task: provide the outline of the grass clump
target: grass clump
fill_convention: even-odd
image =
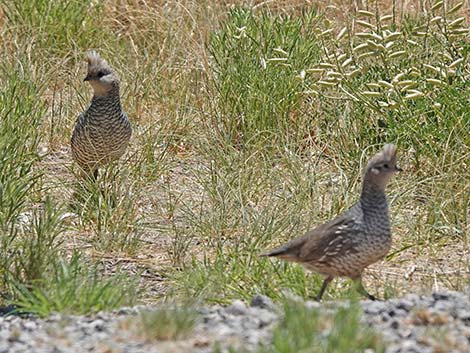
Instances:
[[[461,96],[469,74],[467,58],[468,46],[468,31],[462,18],[444,6],[430,9],[423,17],[407,18],[400,24],[393,21],[393,17],[376,9],[375,14],[363,12],[336,33],[335,28],[328,21],[318,39],[322,42],[323,52],[319,63],[306,72],[307,91],[323,110],[339,112],[348,105],[352,116],[359,118],[359,124],[351,122],[350,127],[357,127],[355,133],[367,140],[380,142],[400,139],[415,148],[419,157],[437,153],[432,143],[449,141],[453,147],[461,146],[463,115],[459,104],[469,98]],[[462,92],[455,97],[455,90]],[[448,140],[449,134],[456,137]]]
[[[57,234],[57,215],[50,209],[50,202],[46,207],[45,213],[36,212],[34,217],[30,210],[32,199],[36,193],[38,182],[41,176],[40,172],[34,169],[40,158],[37,150],[41,140],[40,127],[42,116],[45,112],[45,107],[39,98],[41,91],[37,84],[30,80],[27,72],[23,71],[20,65],[4,63],[0,70],[3,77],[0,92],[0,114],[1,118],[0,133],[0,233],[1,240],[0,255],[1,291],[8,291],[11,277],[22,277],[26,279],[36,278],[45,264],[43,254],[36,251],[45,251]],[[47,235],[49,244],[44,246],[38,242],[42,235]],[[51,255],[45,252],[45,256]]]
[[[35,210],[30,214],[23,215],[19,229],[18,235],[10,244],[14,251],[12,256],[10,256],[11,267],[9,269],[9,279],[19,280],[23,283],[30,283],[45,278],[45,274],[60,252],[60,247],[62,242],[61,235],[64,231],[64,225],[61,219],[63,213],[61,209],[54,206],[51,199],[47,198],[40,208]]]
[[[75,185],[75,191],[71,199],[70,209],[78,215],[80,220],[80,226],[84,228],[92,228],[94,235],[94,246],[99,251],[108,251],[132,254],[139,250],[141,230],[139,224],[141,218],[138,214],[138,204],[136,200],[141,192],[136,182],[129,177],[126,170],[115,165],[111,165],[107,168],[103,169],[98,181],[92,181],[79,177],[79,181]]]
[[[249,144],[262,139],[278,138],[282,136],[286,138],[291,134],[295,136],[303,131],[302,125],[307,123],[298,112],[300,108],[302,87],[301,71],[319,59],[320,47],[314,39],[314,30],[320,18],[313,10],[300,16],[276,15],[263,11],[258,15],[249,9],[237,8],[230,11],[221,29],[212,34],[209,44],[209,50],[214,62],[211,67],[217,94],[217,105],[214,124],[224,138],[237,145]]]
[[[287,301],[284,305],[284,315],[278,326],[274,329],[272,342],[272,346],[259,348],[258,353],[270,352],[275,353],[322,353],[361,353],[368,349],[372,350],[377,353],[385,352],[385,347],[378,334],[360,322],[360,310],[357,303],[352,303],[348,306],[338,308],[334,314],[320,314],[318,309],[307,308],[303,302]]]
[[[135,285],[135,279],[130,280],[126,274],[116,274],[110,277],[104,277],[97,266],[91,266],[82,259],[79,254],[74,254],[69,260],[62,258],[52,261],[52,266],[43,277],[28,284],[17,283],[14,292],[16,298],[15,302],[21,310],[42,316],[46,316],[54,312],[62,312],[74,314],[89,314],[104,310],[111,310],[119,307],[132,305],[135,301],[136,296]]]
[[[10,24],[14,24],[14,26],[8,28],[10,34],[14,36],[19,35],[24,36],[31,40],[32,44],[39,48],[47,48],[55,54],[66,51],[74,50],[90,43],[90,39],[100,34],[94,20],[103,16],[102,7],[99,3],[95,3],[91,1],[80,1],[74,0],[70,1],[60,0],[29,0],[20,2],[14,1],[0,1],[0,8]]]
[[[140,312],[136,329],[139,334],[149,341],[156,340],[178,340],[187,337],[192,331],[197,322],[197,314],[195,310],[189,306],[172,306],[153,310]]]
[[[0,202],[2,206],[0,212],[0,220],[2,232],[8,232],[12,238],[16,230],[15,225],[20,214],[26,206],[27,198],[32,191],[41,173],[33,171],[33,166],[40,160],[37,151],[41,139],[40,128],[41,120],[46,108],[40,98],[41,90],[33,80],[29,79],[28,72],[24,72],[21,64],[4,63],[0,69],[2,74],[0,94],[0,114],[2,118],[0,126],[0,173],[1,183]]]

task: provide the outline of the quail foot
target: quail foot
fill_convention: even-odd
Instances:
[[[294,239],[284,245],[263,254],[260,256],[276,257],[287,261],[299,263],[309,270],[322,274],[325,278],[316,299],[321,299],[328,284],[336,277],[349,277],[354,281],[359,292],[372,300],[376,299],[364,289],[361,279],[364,268],[384,258],[391,247],[391,236],[388,206],[385,189],[392,176],[401,169],[397,166],[396,155],[397,147],[393,144],[386,144],[381,151],[372,157],[367,165],[362,185],[362,190],[359,201],[349,209],[332,220],[313,229],[302,236]]]
[[[90,104],[86,110],[80,114],[75,124],[71,139],[72,156],[85,174],[94,179],[98,177],[98,168],[112,161],[120,158],[124,153],[128,145],[132,131],[131,125],[126,113],[122,110],[120,99],[120,85],[119,78],[106,61],[99,56],[96,52],[92,51],[87,54],[88,70],[84,81],[88,81],[93,88],[94,94]]]

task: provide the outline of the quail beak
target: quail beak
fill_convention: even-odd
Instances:
[[[402,167],[401,169],[397,164],[395,167],[396,171],[401,172],[403,171]]]
[[[90,81],[91,78],[88,74],[84,79],[83,81],[85,82],[86,81]]]

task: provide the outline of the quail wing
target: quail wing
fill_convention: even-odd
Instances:
[[[320,261],[324,258],[332,256],[336,256],[342,253],[348,253],[355,252],[355,244],[356,246],[355,235],[360,234],[360,228],[358,223],[355,218],[351,217],[347,213],[306,233],[302,238],[304,238],[303,245],[300,250],[299,255],[299,261],[304,262],[309,262]]]
[[[329,222],[321,225],[309,231],[302,236],[294,239],[282,246],[261,255],[264,256],[274,256],[288,261],[297,262],[311,262],[319,260],[324,256],[333,256],[340,252],[353,252],[355,246],[354,235],[360,233],[358,221],[347,212],[341,215]]]

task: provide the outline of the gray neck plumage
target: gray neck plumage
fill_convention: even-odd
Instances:
[[[388,212],[388,204],[385,192],[382,187],[370,182],[365,182],[364,181],[360,198],[360,202],[363,209],[366,213],[370,211],[370,212],[374,213],[379,212]]]

